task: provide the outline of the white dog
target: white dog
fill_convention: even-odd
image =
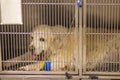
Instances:
[[[41,60],[39,61],[43,60],[41,61],[49,60],[51,63],[51,69],[55,71],[62,70],[74,70],[74,66],[75,60],[74,56],[75,56],[74,52],[76,51],[74,51],[75,45],[74,47],[75,42],[74,39],[74,35],[72,30],[73,29],[69,30],[67,28],[60,26],[56,26],[52,27],[47,25],[42,25],[38,26],[34,29],[32,34],[31,35],[31,39],[32,39],[29,48],[30,46],[30,51],[32,52],[33,56],[32,58],[36,60]],[[39,66],[39,64],[41,63],[37,62],[39,63],[31,64],[26,66],[21,67],[21,69],[26,70],[39,70],[39,67],[38,68],[35,66]]]
[[[41,60],[43,61],[47,60],[51,61],[51,68],[53,71],[66,70],[72,70],[72,71],[76,68],[74,67],[79,65],[77,64],[76,63],[76,57],[78,57],[79,56],[75,54],[75,47],[76,49],[75,41],[76,41],[74,36],[74,32],[75,32],[73,28],[72,29],[68,29],[64,27],[60,26],[53,27],[45,25],[41,25],[37,27],[36,28],[31,35],[32,39],[31,43],[30,44],[30,51],[32,52],[33,56],[33,58],[37,60]],[[86,39],[87,41],[86,46],[87,50],[86,51],[86,55],[84,54],[86,56],[83,56],[83,62],[87,62],[82,64],[83,68],[86,67],[86,69],[92,69],[97,67],[100,68],[99,65],[103,67],[104,67],[104,61],[108,62],[108,60],[112,62],[113,61],[115,62],[119,61],[119,53],[118,53],[120,46],[120,41],[119,43],[120,38],[119,38],[112,36],[96,36],[95,35],[91,36],[92,39],[90,40],[87,36]],[[21,69],[28,70],[37,70],[42,69],[39,67],[35,67],[37,66],[41,66],[39,65],[40,63],[38,62],[36,63],[25,66],[19,68]],[[87,28],[86,27],[86,32],[88,32],[92,29]],[[90,45],[90,42],[95,43]],[[91,30],[95,31],[94,30],[94,29]],[[97,42],[96,40],[97,38]],[[68,34],[69,33],[71,34]],[[104,38],[105,37],[107,38]],[[100,38],[102,39],[99,39]],[[117,57],[114,57],[115,56]]]

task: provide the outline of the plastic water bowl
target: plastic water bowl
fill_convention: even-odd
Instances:
[[[51,69],[51,62],[49,61],[45,61],[45,63],[43,69],[43,70],[48,71],[52,70]]]

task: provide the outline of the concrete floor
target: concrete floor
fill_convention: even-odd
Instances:
[[[0,80],[81,80],[79,79],[47,79],[35,78],[0,78]],[[81,79],[84,80],[111,80],[109,79]]]
[[[21,78],[1,78],[0,80],[62,80],[60,79],[47,79],[35,78],[25,78],[27,79]],[[77,79],[61,79],[64,80],[79,80]]]

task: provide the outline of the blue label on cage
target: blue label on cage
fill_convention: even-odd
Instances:
[[[49,61],[45,61],[44,67],[43,70],[48,71],[52,70],[51,69],[51,62]]]
[[[76,2],[77,6],[81,6],[81,1],[80,0],[76,0],[78,1]]]

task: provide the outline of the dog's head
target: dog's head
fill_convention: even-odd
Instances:
[[[33,58],[36,58],[37,55],[40,55],[46,53],[50,53],[48,51],[52,40],[52,36],[53,37],[51,33],[53,32],[51,31],[50,27],[46,26],[42,25],[44,26],[39,26],[35,29],[31,35],[31,42],[29,47],[31,52],[33,56]]]
[[[63,33],[67,32],[67,29],[63,27],[59,26],[53,27],[45,25],[41,25],[41,26],[36,27],[36,29],[34,29],[33,33],[31,35],[31,40],[32,38],[30,45],[30,51],[32,52],[33,56],[34,59],[37,55],[42,55],[44,54],[48,56],[49,55],[51,54],[48,54],[56,51],[56,50],[62,48],[64,44],[62,43],[65,42],[67,37],[66,36],[65,34],[53,34],[56,33]]]

